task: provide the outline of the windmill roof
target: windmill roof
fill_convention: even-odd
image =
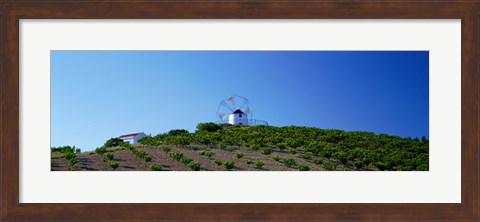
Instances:
[[[232,113],[237,114],[244,114],[244,112],[239,109],[236,110]]]

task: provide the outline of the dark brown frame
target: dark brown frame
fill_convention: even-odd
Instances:
[[[480,3],[476,0],[442,1],[420,0],[388,1],[369,0],[361,2],[353,0],[339,1],[307,1],[298,2],[285,0],[281,1],[229,1],[225,2],[205,1],[164,1],[86,0],[82,1],[68,0],[0,0],[1,14],[0,32],[1,36],[0,81],[1,103],[0,130],[1,162],[1,220],[7,221],[28,220],[42,220],[46,221],[63,220],[145,220],[149,221],[172,220],[325,220],[437,220],[480,221],[479,209],[479,32]],[[461,151],[461,204],[455,204],[23,204],[19,203],[19,19],[34,19],[173,19],[287,19],[450,19],[462,19],[461,34],[461,75],[461,104]]]

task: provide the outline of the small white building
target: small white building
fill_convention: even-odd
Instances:
[[[140,133],[133,133],[119,136],[118,138],[124,140],[122,141],[127,142],[131,144],[138,144],[138,140],[141,138],[146,136],[146,134],[142,132],[138,132]]]
[[[233,124],[248,125],[248,116],[244,112],[239,109],[238,109],[229,115],[229,124]]]

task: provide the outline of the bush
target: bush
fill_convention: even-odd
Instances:
[[[121,139],[117,138],[112,138],[108,140],[107,140],[104,145],[104,147],[114,147],[118,146],[123,142],[125,142]]]
[[[252,164],[254,162],[252,160],[248,159],[244,161],[246,162],[245,163],[248,165]]]
[[[150,165],[150,170],[153,171],[162,171],[163,170],[161,166],[162,165],[152,164],[154,165]]]
[[[181,161],[179,160],[183,157],[183,153],[179,152],[170,152],[169,151],[168,156],[174,159],[174,160]]]
[[[230,161],[226,161],[228,162],[224,162],[224,165],[225,169],[229,170],[234,168],[235,165],[234,162]]]
[[[380,162],[375,162],[374,164],[380,171],[384,171],[384,170],[388,169],[388,165],[384,163]]]
[[[409,166],[401,166],[400,169],[402,171],[412,171],[413,169],[413,167]]]
[[[151,157],[147,155],[148,156],[144,156],[143,158],[144,162],[148,162],[152,160],[152,158]]]
[[[300,155],[300,158],[307,159],[305,160],[309,160],[313,157],[308,153],[304,153]]]
[[[335,163],[331,162],[324,162],[326,163],[322,163],[324,164],[322,165],[325,170],[330,171],[335,170],[337,165]]]
[[[264,162],[260,160],[257,160],[255,163],[257,169],[260,169],[264,166]]]
[[[272,153],[272,149],[270,148],[262,148],[260,152],[262,153],[260,154],[269,155]]]
[[[280,157],[279,156],[275,156],[274,155],[273,160],[278,161],[280,160]]]
[[[108,160],[113,160],[114,156],[114,154],[112,153],[108,153],[105,155]]]
[[[359,169],[363,167],[364,163],[362,160],[356,160],[353,164],[355,168]]]
[[[285,143],[280,143],[275,146],[281,150],[285,150],[287,147]]]
[[[190,147],[193,148],[191,149],[195,151],[199,150],[199,147],[195,146]]]
[[[72,167],[77,164],[77,159],[76,158],[72,158],[68,160],[70,166],[72,166]]]
[[[205,156],[209,157],[209,158],[213,156],[215,153],[211,151],[207,151],[206,153],[205,151]]]
[[[171,150],[171,148],[169,147],[163,147],[162,149],[165,153],[169,153]]]
[[[317,165],[319,165],[323,163],[323,160],[319,158],[315,158],[315,160],[314,158],[312,162]]]
[[[183,129],[172,129],[174,130],[170,130],[168,133],[169,136],[180,136],[187,135],[190,133],[187,130]]]
[[[76,154],[71,152],[67,152],[69,153],[65,153],[64,156],[66,160],[76,159],[74,158],[76,158]]]
[[[254,151],[258,151],[260,148],[261,147],[257,144],[253,144],[251,147],[252,150]]]
[[[201,164],[197,162],[191,162],[186,166],[189,168],[194,171],[199,171],[201,168]]]
[[[220,160],[214,160],[213,162],[218,166],[224,165],[222,164],[224,163]]]
[[[211,132],[215,132],[221,129],[221,126],[217,124],[210,122],[206,122],[208,123],[199,123],[196,128],[197,128],[197,131],[204,131]]]
[[[219,143],[218,146],[218,148],[223,150],[227,148],[225,147],[227,147],[225,143]]]
[[[207,153],[205,152],[207,151],[203,150],[198,153],[201,155],[205,155]]]
[[[114,161],[109,161],[108,164],[111,168],[115,170],[115,169],[119,167],[119,163]]]
[[[244,154],[240,152],[236,152],[238,153],[235,153],[236,158],[239,159],[243,157],[244,155]]]
[[[288,166],[286,167],[291,167],[296,163],[294,159],[290,158],[285,158],[283,161],[284,165]]]
[[[289,153],[293,155],[294,155],[298,152],[294,149],[289,149]]]
[[[421,165],[417,166],[416,170],[419,171],[429,171],[429,167],[428,164],[419,164]]]
[[[192,163],[193,159],[186,157],[182,157],[180,160],[180,162],[186,165],[188,165],[191,161]]]
[[[95,149],[95,153],[102,155],[107,152],[107,148],[104,146],[100,147]]]
[[[299,164],[298,166],[298,170],[301,171],[309,171],[310,169],[307,165]]]

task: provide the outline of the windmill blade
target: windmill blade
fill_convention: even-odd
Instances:
[[[229,98],[228,97],[228,101],[233,105],[235,105],[235,97],[233,96]]]
[[[237,109],[241,109],[242,110],[249,102],[247,98],[234,94],[232,97],[236,97],[238,101],[239,100],[241,101],[241,105],[237,107]],[[239,101],[238,103],[240,103]]]
[[[220,104],[218,109],[217,110],[217,111],[221,109],[223,107],[224,107],[230,111],[233,112],[234,110],[232,106],[231,106],[226,102],[224,101],[226,100],[222,100]]]
[[[227,115],[223,113],[221,114],[219,114],[220,119],[223,121],[226,119]]]

